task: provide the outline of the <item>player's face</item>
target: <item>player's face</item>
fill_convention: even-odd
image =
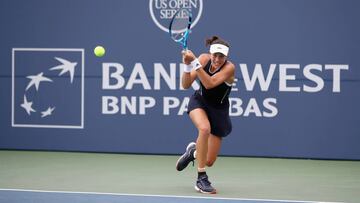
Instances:
[[[213,66],[218,67],[222,66],[225,62],[227,57],[221,53],[214,53],[212,54],[211,55],[211,59]]]

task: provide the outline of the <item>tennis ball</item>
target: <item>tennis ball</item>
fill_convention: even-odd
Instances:
[[[105,51],[104,47],[100,46],[96,46],[94,50],[94,54],[98,57],[102,57],[105,53]]]

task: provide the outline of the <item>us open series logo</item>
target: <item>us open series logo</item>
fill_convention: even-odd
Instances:
[[[150,0],[149,3],[149,8],[152,19],[157,26],[162,30],[166,32],[168,32],[169,22],[170,24],[171,19],[177,10],[181,8],[185,8],[189,10],[192,14],[193,18],[193,21],[191,27],[192,28],[196,25],[200,18],[202,13],[203,7],[203,1],[201,0]]]
[[[84,49],[37,48],[12,48],[12,127],[19,127],[50,128],[67,128],[80,129],[84,128]]]

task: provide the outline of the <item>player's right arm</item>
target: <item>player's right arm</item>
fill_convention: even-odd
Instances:
[[[188,89],[196,78],[197,78],[197,74],[195,70],[193,69],[189,72],[184,71],[182,75],[182,86],[184,89]],[[185,65],[189,65],[196,57],[190,50],[186,50],[188,51],[183,52],[183,62]],[[198,59],[202,66],[203,66],[207,64],[207,63],[210,58],[209,58],[208,54],[201,54]],[[202,68],[204,67],[200,67]]]
[[[192,71],[188,73],[184,72],[183,71],[182,78],[182,86],[184,89],[188,89],[196,78],[197,76],[196,72],[193,69]]]

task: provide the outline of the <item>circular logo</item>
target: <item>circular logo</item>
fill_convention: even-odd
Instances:
[[[191,12],[194,19],[192,24],[191,27],[192,28],[196,25],[200,18],[202,13],[203,4],[203,0],[150,0],[149,3],[149,7],[151,16],[156,25],[162,30],[168,33],[168,29],[171,19],[178,9],[182,8],[186,8],[187,9]]]
[[[75,67],[77,66],[77,62],[72,62],[60,57],[55,57],[56,61],[61,62],[56,66],[49,68],[45,73],[43,71],[37,74],[27,75],[26,78],[29,79],[28,83],[25,89],[23,99],[23,103],[20,105],[30,117],[32,113],[41,113],[41,118],[52,116],[56,110],[56,105],[67,104],[68,100],[64,98],[64,94],[68,91],[67,87],[70,88],[73,83],[75,71]],[[60,77],[65,74],[69,74],[71,80],[64,80],[70,82],[70,84],[62,84],[61,87],[65,89],[60,91],[58,88],[55,92],[50,86],[43,84],[50,83],[54,83],[57,81],[64,81],[63,77]],[[40,86],[42,90],[45,90],[46,94],[41,94]],[[59,76],[55,76],[51,72],[57,72]],[[35,110],[32,106],[33,104],[36,106]],[[38,99],[40,102],[33,102]],[[61,105],[65,107],[69,105]],[[52,103],[51,105],[47,103]]]

